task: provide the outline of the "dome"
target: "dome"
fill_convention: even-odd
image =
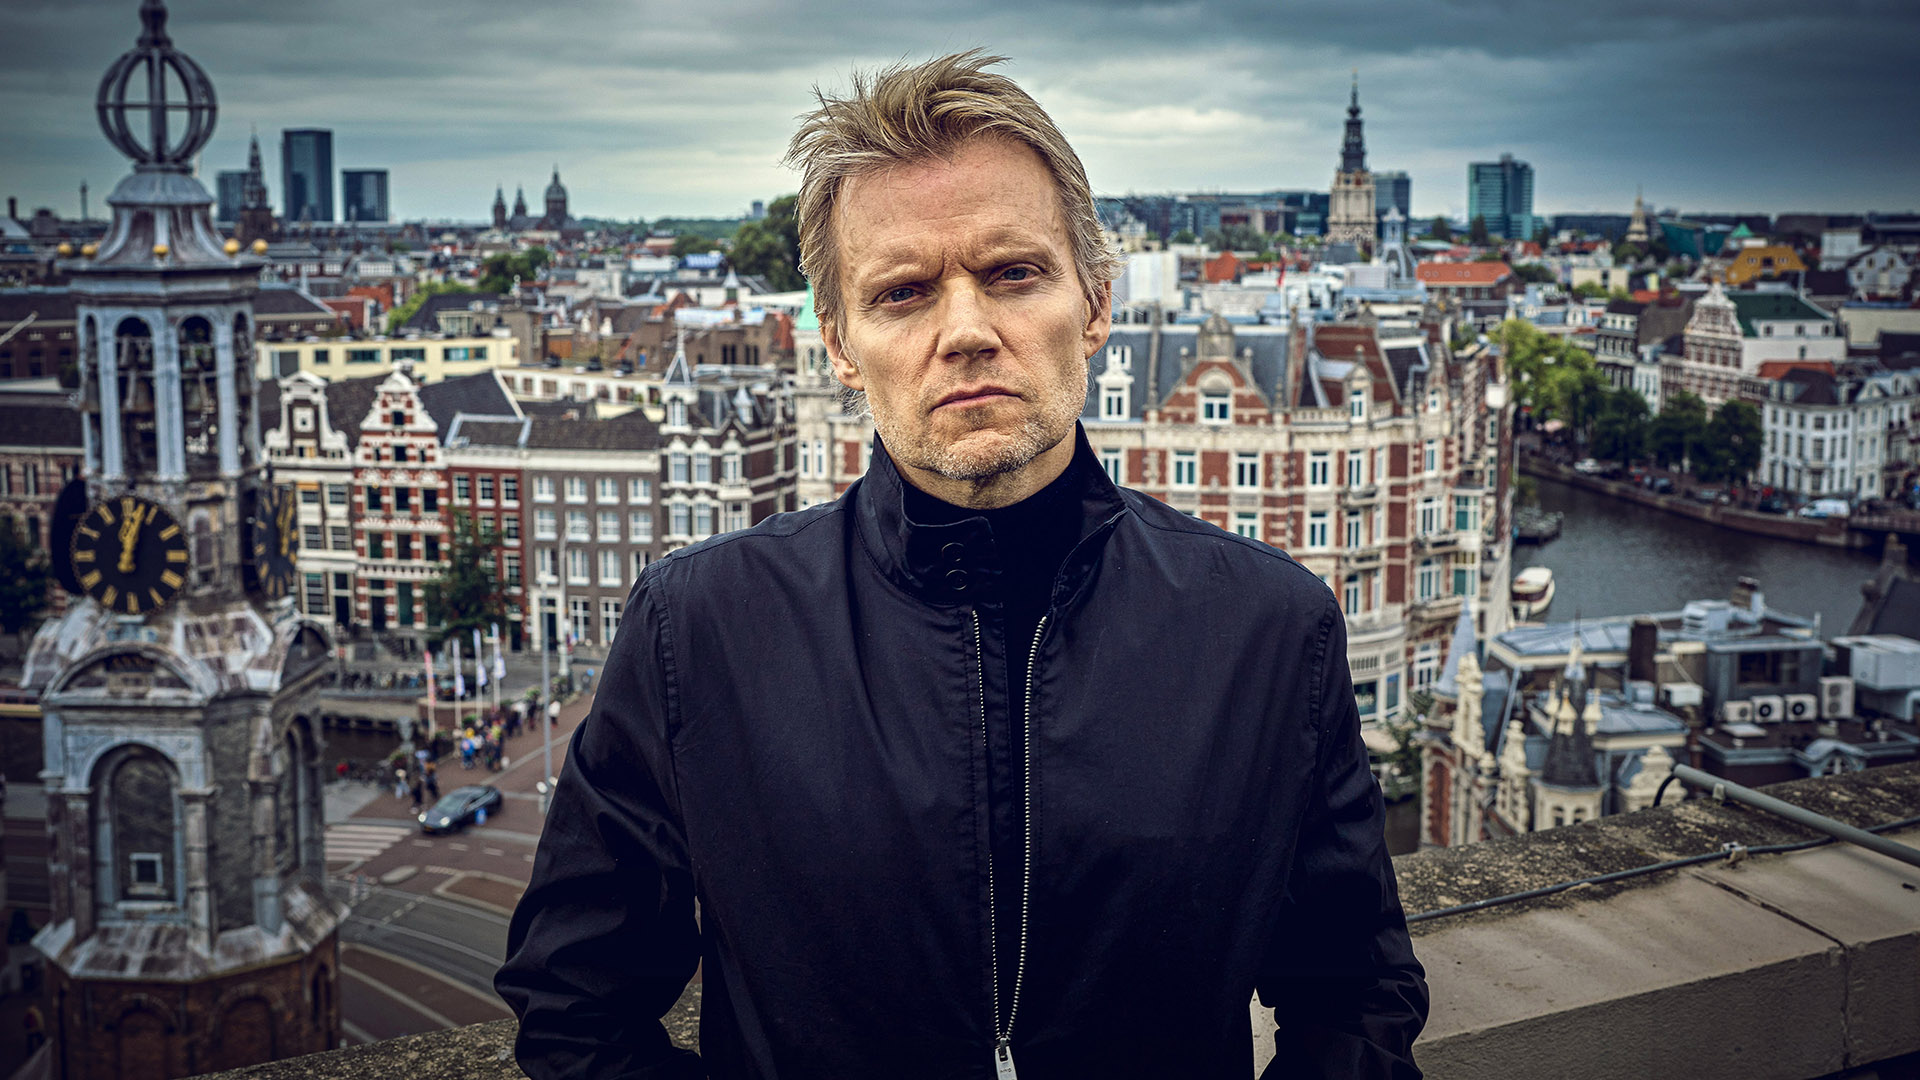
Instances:
[[[545,192],[545,199],[549,201],[558,200],[564,200],[568,197],[566,189],[561,183],[556,164],[551,181]]]

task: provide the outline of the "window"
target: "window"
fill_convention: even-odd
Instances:
[[[619,487],[617,479],[612,477],[601,477],[596,480],[596,498],[597,502],[615,503],[619,501]]]
[[[308,573],[303,575],[304,585],[305,610],[310,614],[318,616],[326,614],[327,602],[327,593],[324,573]]]
[[[318,505],[320,501],[320,491],[316,488],[309,488],[303,487],[299,492],[299,500],[302,505]]]
[[[540,508],[535,511],[535,538],[539,540],[552,540],[557,538],[557,518],[556,511],[552,509]]]
[[[621,560],[617,549],[604,548],[599,551],[600,584],[604,586],[620,586],[625,584],[622,579]]]
[[[424,488],[422,492],[422,502],[423,510],[427,512],[436,512],[438,508],[438,488]]]
[[[619,515],[618,511],[604,510],[599,512],[597,539],[602,542],[618,542],[621,538],[621,528]]]
[[[384,558],[384,544],[382,534],[370,533],[368,537],[368,558],[373,559],[379,559]]]
[[[162,855],[155,853],[134,853],[129,855],[130,875],[128,895],[136,897],[161,897],[165,895],[162,868],[163,864]]]
[[[350,348],[345,351],[345,361],[350,364],[371,363],[379,363],[381,359],[381,351],[377,349],[354,349]]]
[[[693,510],[685,503],[677,502],[667,508],[667,535],[672,536],[684,536],[693,530]]]
[[[508,541],[517,542],[520,538],[520,515],[511,513],[503,516],[502,520],[503,532],[503,538]]]
[[[382,489],[375,487],[369,487],[366,491],[366,506],[369,511],[379,511],[383,509]]]
[[[1460,532],[1470,532],[1477,531],[1479,527],[1479,501],[1477,496],[1467,495],[1454,495],[1454,530]]]
[[[647,511],[632,511],[629,516],[629,540],[633,543],[651,543],[653,538],[653,519],[651,513]]]
[[[412,488],[406,487],[395,487],[394,492],[395,511],[410,511],[412,506]]]
[[[1441,513],[1440,502],[1437,497],[1429,496],[1420,500],[1418,511],[1418,527],[1416,535],[1425,536],[1441,532]]]
[[[1104,448],[1099,451],[1099,456],[1102,467],[1108,476],[1116,485],[1124,483],[1124,453],[1118,448]]]
[[[332,506],[339,506],[344,507],[348,505],[348,490],[345,484],[326,484],[327,505]]]
[[[1313,511],[1308,514],[1307,535],[1305,546],[1309,549],[1324,549],[1329,546],[1329,513],[1325,511]]]
[[[1412,673],[1412,685],[1414,689],[1426,689],[1436,680],[1439,668],[1438,644],[1430,642],[1419,645],[1416,649]]]
[[[519,552],[504,552],[502,556],[502,566],[501,579],[510,584],[517,584],[521,578],[521,564]]]
[[[484,503],[492,503],[495,493],[495,478],[491,475],[483,475],[478,478],[478,499]]]
[[[1476,593],[1477,563],[1472,552],[1455,553],[1453,560],[1452,587],[1451,596],[1468,596]]]
[[[1207,392],[1201,396],[1201,423],[1225,424],[1231,421],[1231,397],[1227,392]]]
[[[641,478],[631,478],[629,482],[628,500],[632,503],[650,503],[652,499],[652,486],[650,480]]]
[[[536,579],[541,582],[547,582],[553,579],[556,572],[555,551],[551,548],[538,548],[536,552]]]
[[[631,553],[633,578],[637,579],[648,564],[651,555],[645,550],[636,550]]]
[[[1356,451],[1349,451],[1346,456],[1346,486],[1351,489],[1357,489],[1365,486],[1365,467],[1366,456],[1364,452]]]
[[[391,450],[392,460],[396,463],[406,463],[409,459],[409,448],[403,445],[394,445]],[[396,414],[397,417],[404,414]]]
[[[440,558],[439,541],[439,536],[427,533],[424,537],[424,560],[438,562]]]
[[[565,501],[572,503],[583,503],[587,501],[587,485],[584,477],[574,476],[569,476],[564,479]]]
[[[518,477],[509,475],[500,478],[501,486],[501,498],[504,503],[517,503],[519,496],[519,490]]]
[[[713,508],[711,504],[701,503],[695,505],[693,509],[693,536],[698,540],[712,535],[714,531]]]
[[[586,641],[588,635],[590,615],[590,602],[587,598],[577,597],[570,597],[568,601],[569,615],[569,630],[575,641]]]
[[[1385,683],[1385,719],[1392,719],[1396,717],[1400,701],[1400,689],[1401,677],[1399,673],[1394,673],[1386,676]]]
[[[736,501],[725,504],[721,531],[728,532],[743,530],[749,526],[747,503],[741,501]]]
[[[613,641],[619,626],[622,606],[621,601],[604,598],[601,602],[601,623],[602,643],[609,643]]]
[[[448,346],[443,351],[443,360],[452,362],[469,361],[484,361],[487,357],[487,346]]]
[[[687,416],[686,405],[684,401],[676,399],[668,403],[668,425],[679,427],[687,425]]]
[[[566,536],[571,541],[585,541],[589,539],[589,525],[588,516],[585,511],[569,511],[566,516]]]
[[[703,452],[696,452],[693,457],[693,482],[703,484],[712,483],[712,459],[710,454]]]
[[[1345,545],[1348,550],[1358,549],[1364,546],[1364,519],[1362,513],[1347,513],[1344,518]]]
[[[729,485],[738,485],[742,479],[742,459],[739,453],[727,453],[722,458],[722,464],[721,483]]]
[[[426,350],[421,347],[408,347],[404,348],[396,347],[391,350],[390,355],[392,361],[397,362],[405,360],[409,361],[424,362],[426,358]]]
[[[1364,421],[1366,417],[1366,399],[1362,393],[1356,392],[1349,397],[1349,419],[1356,422]]]
[[[814,472],[816,476],[823,479],[830,477],[827,461],[825,440],[815,440],[813,444]]]
[[[566,549],[567,577],[570,584],[589,584],[588,552],[584,549],[573,547]]]
[[[1358,573],[1352,573],[1345,576],[1342,591],[1343,613],[1350,616],[1358,615],[1362,609],[1363,591],[1361,577]]]
[[[669,482],[679,484],[687,483],[689,479],[689,455],[683,451],[675,451],[669,454]]]
[[[1375,448],[1373,463],[1373,478],[1376,483],[1383,483],[1390,477],[1388,448],[1383,446]]]
[[[1439,470],[1438,439],[1427,439],[1424,444],[1423,457],[1423,472],[1432,473]]]
[[[1419,562],[1416,574],[1416,600],[1424,602],[1435,599],[1440,593],[1442,576],[1440,564],[1434,558],[1425,558]]]
[[[329,547],[335,550],[351,550],[351,540],[349,527],[344,525],[334,525],[329,527]]]
[[[1330,485],[1330,453],[1323,451],[1315,451],[1308,455],[1307,483],[1309,487],[1326,487]]]
[[[1102,393],[1102,405],[1101,418],[1105,420],[1121,420],[1127,417],[1127,395],[1125,389],[1120,387],[1105,387]]]
[[[552,501],[555,497],[555,490],[552,476],[541,475],[534,478],[534,501]]]
[[[1260,540],[1258,514],[1250,512],[1235,512],[1233,520],[1233,531],[1240,536],[1256,540]]]
[[[307,524],[302,526],[301,546],[308,550],[318,550],[322,548],[323,535],[321,526],[317,524]]]
[[[1236,453],[1234,460],[1234,487],[1242,489],[1257,490],[1260,486],[1260,455],[1256,453]]]
[[[1197,453],[1192,451],[1178,451],[1173,454],[1173,485],[1179,487],[1197,487]]]

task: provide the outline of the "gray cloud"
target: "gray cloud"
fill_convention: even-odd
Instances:
[[[313,125],[335,130],[335,167],[389,167],[399,215],[481,218],[497,183],[525,186],[534,201],[557,161],[577,213],[625,217],[730,213],[794,186],[777,161],[812,85],[843,86],[850,70],[979,45],[1013,56],[1007,69],[1051,109],[1081,151],[1096,186],[1108,192],[1326,186],[1336,159],[1349,70],[1360,68],[1371,165],[1410,171],[1417,214],[1464,211],[1466,163],[1508,151],[1535,164],[1539,209],[1624,209],[1639,185],[1657,205],[1710,209],[1906,209],[1914,203],[1920,87],[1907,73],[1920,7],[1900,2],[1791,3],[1769,0],[1564,5],[1533,0],[1397,0],[1391,3],[1119,3],[986,0],[941,12],[910,5],[588,0],[549,8],[503,0],[432,2],[174,0],[171,27],[176,43],[209,70],[221,95],[221,127],[202,158],[205,173],[242,166],[249,125],[259,128],[276,203],[278,130]],[[98,134],[91,103],[100,72],[138,36],[135,0],[14,0],[0,9],[8,62],[0,70],[0,191],[73,213],[80,179],[91,182],[95,211],[126,167]]]

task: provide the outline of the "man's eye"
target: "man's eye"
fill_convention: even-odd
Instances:
[[[1036,275],[1037,271],[1032,267],[1026,266],[1015,266],[1003,271],[1001,275],[1001,280],[1015,282],[1029,280]]]
[[[914,298],[918,293],[911,287],[901,286],[886,291],[882,296],[883,302],[888,303],[904,303]]]

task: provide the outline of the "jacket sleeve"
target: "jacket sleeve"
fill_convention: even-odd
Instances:
[[[1262,1077],[1314,1076],[1414,1080],[1420,1076],[1411,1050],[1429,1012],[1424,970],[1413,953],[1384,836],[1384,801],[1369,769],[1347,663],[1344,619],[1330,603],[1318,632],[1316,691],[1310,699],[1320,733],[1316,787],[1309,801],[1273,938],[1257,986],[1261,1003],[1274,1009],[1276,1056]]]
[[[515,1057],[532,1080],[566,1080],[698,1078],[703,1075],[697,1055],[672,1045],[659,1019],[676,1003],[696,968],[699,950],[691,874],[674,778],[669,733],[675,671],[666,611],[649,572],[636,586],[606,663],[591,713],[574,733],[537,852],[531,883],[510,920],[506,961],[495,977],[495,987],[520,1020]]]

